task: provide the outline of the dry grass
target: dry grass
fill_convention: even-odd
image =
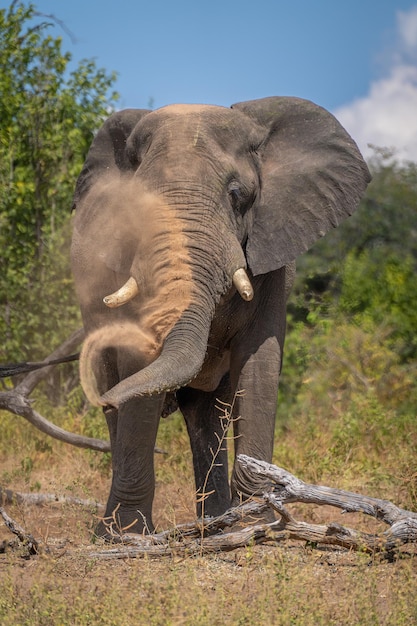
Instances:
[[[200,557],[103,561],[87,557],[95,512],[76,505],[53,505],[43,506],[7,506],[8,513],[53,549],[51,553],[26,560],[14,550],[0,556],[0,623],[5,626],[100,625],[123,626],[127,624],[166,625],[268,624],[321,625],[409,625],[417,622],[417,596],[415,589],[417,559],[407,551],[391,564],[380,557],[290,543],[273,546],[252,546],[229,553]],[[15,422],[15,445],[0,445],[0,484],[20,491],[37,490],[105,501],[110,469],[100,453],[77,450],[37,435],[29,426]],[[168,451],[168,456],[157,456],[157,489],[155,505],[155,522],[160,529],[194,518],[194,497],[191,464],[185,430],[178,416],[162,423],[158,445]],[[317,462],[312,452],[303,478],[327,475],[333,486],[347,487],[349,476],[354,477],[349,487],[371,495],[389,497],[402,506],[409,492],[400,490],[401,481],[384,479],[377,494],[369,488],[375,481],[376,469],[363,467],[362,474],[355,474],[356,455],[339,468],[335,458],[328,459],[334,474],[319,465],[319,447],[329,443],[315,441]],[[302,441],[296,428],[280,433],[276,452],[288,461],[294,459],[293,471],[311,441]],[[299,506],[297,512],[316,522],[338,513]],[[372,531],[371,521],[364,519],[359,524]],[[0,526],[0,541],[11,536]],[[358,518],[342,519],[348,525],[356,525]],[[381,456],[381,474],[385,463]]]

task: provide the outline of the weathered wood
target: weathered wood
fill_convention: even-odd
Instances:
[[[48,376],[54,365],[49,365],[28,374],[12,389],[6,391],[0,392],[0,410],[5,410],[24,418],[41,431],[50,436],[66,443],[79,447],[92,449],[104,452],[110,451],[110,446],[109,442],[93,438],[83,436],[69,432],[57,426],[35,411],[30,400],[27,397],[34,389],[39,382]],[[84,331],[81,329],[76,331],[47,358],[45,362],[57,360],[66,356],[72,352],[80,343],[84,337]]]
[[[310,504],[329,505],[339,508],[346,512],[362,512],[390,525],[396,521],[405,517],[417,518],[417,513],[412,512],[401,509],[388,501],[365,496],[355,493],[333,488],[305,483],[282,468],[252,458],[245,455],[239,455],[238,459],[243,470],[253,474],[259,474],[271,480],[275,501],[284,503],[299,502]]]
[[[232,550],[252,544],[271,542],[278,543],[289,539],[364,551],[369,553],[384,552],[388,553],[403,544],[417,542],[417,514],[397,507],[390,502],[328,487],[306,484],[282,468],[239,454],[238,460],[245,472],[263,475],[271,480],[271,492],[264,494],[264,502],[251,502],[230,510],[218,518],[200,521],[150,536],[125,535],[122,539],[125,545],[87,553],[89,557],[109,559],[116,558],[131,558],[146,555],[151,556],[201,554]],[[390,525],[387,531],[379,535],[354,530],[333,522],[326,525],[311,524],[297,520],[285,509],[284,504],[295,502],[334,506],[346,512],[362,512]],[[244,529],[227,532],[222,532],[239,521],[264,512],[266,502],[279,514],[280,520],[267,524],[247,525]]]
[[[392,550],[402,544],[413,543],[417,543],[417,519],[414,517],[405,517],[394,522],[389,530],[384,533],[386,540],[385,549],[388,551]]]
[[[283,542],[290,539],[305,541],[315,544],[334,546],[371,553],[383,552],[390,554],[401,545],[417,542],[417,514],[397,507],[390,502],[328,487],[307,484],[281,468],[241,455],[237,458],[246,472],[259,474],[271,480],[271,490],[259,501],[254,500],[231,509],[219,517],[196,520],[192,523],[179,525],[172,529],[146,536],[126,533],[114,538],[119,542],[112,547],[90,550],[84,554],[89,558],[111,559],[132,558],[143,556],[161,556],[205,554],[232,550],[254,544]],[[389,525],[388,531],[378,534],[367,533],[348,528],[335,522],[318,525],[296,520],[284,505],[295,502],[336,506],[344,511],[365,513]],[[267,511],[271,506],[280,517],[275,522],[262,524],[249,522]],[[20,528],[22,538],[26,541],[29,536],[35,542],[37,552],[43,546]],[[243,523],[245,527],[237,529],[231,528]],[[74,503],[85,504],[83,500]]]
[[[55,365],[54,361],[59,361],[72,352],[84,340],[84,330],[80,329],[75,332],[54,351],[44,362],[49,364],[28,374],[12,389],[0,393],[0,410],[5,410],[25,419],[42,432],[65,443],[78,447],[96,450],[102,452],[111,452],[110,443],[107,441],[75,434],[57,426],[45,418],[34,409],[28,397],[40,381],[47,377]],[[162,449],[155,448],[155,453],[166,454]]]
[[[43,506],[47,504],[67,504],[96,509],[104,508],[104,505],[93,500],[87,500],[69,496],[64,496],[56,494],[30,493],[26,493],[16,492],[12,490],[3,488],[0,485],[0,503],[4,505],[7,504],[25,504],[33,506]]]
[[[27,556],[33,555],[38,553],[39,547],[39,542],[29,533],[28,533],[16,522],[7,514],[3,507],[0,506],[0,515],[5,523],[7,527],[13,534],[17,536],[19,540],[24,547],[27,552]]]
[[[15,389],[4,392],[0,392],[0,410],[6,410],[27,420],[34,426],[44,433],[63,442],[68,443],[77,447],[87,448],[104,452],[110,451],[110,446],[109,442],[72,433],[63,429],[49,421],[32,408],[31,401]]]

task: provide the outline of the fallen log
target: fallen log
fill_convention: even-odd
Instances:
[[[39,549],[39,543],[31,534],[26,532],[21,526],[10,517],[9,517],[4,508],[0,506],[0,515],[8,529],[15,535],[16,535],[20,543],[20,547],[22,546],[24,548],[24,552],[23,556],[27,558],[32,555],[37,554]],[[3,551],[4,551],[5,547],[3,544]]]
[[[277,544],[291,539],[308,542],[312,545],[328,545],[371,554],[382,553],[391,558],[395,550],[403,545],[417,542],[417,513],[401,509],[390,502],[328,487],[305,483],[282,468],[241,455],[237,458],[245,472],[259,474],[269,479],[271,483],[270,490],[260,499],[250,501],[231,509],[219,517],[199,519],[191,523],[179,525],[171,529],[150,535],[121,534],[115,537],[116,545],[82,552],[87,558],[108,559],[133,558],[144,556],[162,556],[204,554],[233,550],[253,544],[270,543]],[[334,506],[346,512],[358,512],[370,515],[389,526],[388,530],[378,534],[367,533],[349,528],[334,522],[319,525],[297,520],[283,505],[295,502]],[[278,520],[262,524],[252,521],[267,511],[270,506],[278,515]],[[239,524],[245,526],[237,530],[232,528]],[[43,546],[38,540],[37,551]],[[32,536],[23,531],[23,537]]]
[[[42,506],[55,503],[56,504],[66,504],[86,507],[88,508],[97,509],[104,508],[104,505],[93,500],[82,499],[70,496],[64,496],[56,494],[30,493],[22,493],[0,487],[0,504],[4,505],[9,504],[22,504],[38,506]]]
[[[261,475],[269,479],[273,487],[274,501],[283,503],[300,502],[310,504],[329,505],[339,508],[346,512],[362,512],[390,525],[396,521],[405,517],[410,517],[417,520],[417,513],[412,512],[401,509],[388,501],[361,495],[355,493],[333,488],[305,483],[284,469],[252,458],[245,455],[239,455],[238,459],[242,469],[250,474]]]

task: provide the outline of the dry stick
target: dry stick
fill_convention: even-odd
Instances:
[[[108,453],[111,449],[108,441],[87,437],[69,432],[53,424],[33,409],[30,401],[27,397],[41,380],[45,379],[55,365],[51,364],[28,374],[14,389],[4,392],[0,392],[0,410],[2,409],[23,417],[42,432],[52,437],[69,444],[78,447],[91,449]],[[84,340],[84,330],[80,329],[75,332],[48,357],[45,362],[61,359],[71,353]],[[162,449],[155,448],[155,453],[166,454]]]
[[[287,537],[287,533],[281,533],[280,538],[277,533],[271,533],[271,527],[278,523],[250,526],[239,531],[224,534],[223,530],[241,521],[264,512],[270,507],[266,502],[250,501],[231,509],[220,516],[213,518],[200,519],[193,522],[179,525],[172,529],[151,535],[127,534],[123,536],[122,541],[117,547],[93,551],[85,555],[91,558],[109,559],[132,558],[147,556],[188,556],[229,551],[255,543],[276,542]],[[215,533],[205,536],[206,532]]]
[[[24,545],[27,550],[29,555],[33,554],[37,554],[39,549],[39,543],[32,535],[28,533],[7,514],[4,509],[0,505],[0,515],[3,519],[6,525],[13,534],[15,534],[18,538]]]
[[[255,544],[265,543],[271,541],[276,542],[287,538],[289,533],[279,533],[271,532],[270,525],[266,524],[247,527],[239,531],[231,533],[213,535],[203,538],[196,538],[186,542],[182,541],[155,543],[152,536],[142,536],[137,538],[134,543],[114,548],[92,551],[85,554],[88,558],[107,559],[134,558],[145,556],[191,556],[229,551]]]
[[[232,404],[225,403],[218,399],[217,402],[223,406],[215,406],[221,413],[219,417],[222,432],[220,437],[216,432],[215,435],[218,441],[216,450],[210,449],[212,458],[210,466],[206,474],[203,485],[197,493],[197,502],[201,502],[202,506],[202,516],[204,519],[204,509],[205,501],[212,492],[206,492],[207,486],[211,473],[216,465],[217,458],[222,450],[225,443],[228,439],[228,432],[231,424],[239,418],[233,418],[234,405],[237,397],[244,393],[244,391],[237,391],[234,396]]]
[[[242,521],[242,519],[248,520],[252,516],[258,516],[269,509],[269,504],[265,502],[249,501],[241,505],[232,508],[221,515],[213,518],[209,518],[199,519],[192,522],[181,524],[171,529],[166,530],[159,533],[154,533],[151,537],[152,542],[163,544],[170,543],[176,541],[200,538],[206,534],[220,533],[225,529],[234,525]],[[135,543],[138,537],[138,534],[125,534],[123,538],[124,543]]]
[[[38,506],[43,506],[46,504],[65,504],[81,506],[94,509],[104,508],[104,505],[94,500],[87,500],[69,496],[64,496],[56,494],[26,493],[16,492],[12,490],[3,488],[0,485],[0,503],[5,504],[24,504]]]
[[[40,381],[47,377],[54,367],[54,364],[31,372],[14,388],[17,393],[27,397],[34,389]],[[72,353],[84,339],[84,329],[78,329],[72,333],[68,339],[66,340],[48,357],[43,361],[47,362],[65,357]]]

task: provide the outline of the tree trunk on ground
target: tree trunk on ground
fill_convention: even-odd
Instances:
[[[371,553],[383,553],[390,557],[403,544],[417,543],[417,513],[398,508],[390,502],[328,487],[306,484],[282,468],[241,455],[237,458],[245,472],[259,474],[271,480],[271,490],[259,501],[250,501],[238,507],[231,509],[221,516],[180,525],[172,529],[148,536],[123,534],[117,547],[106,547],[85,552],[85,557],[107,559],[139,557],[143,556],[188,555],[228,551],[253,544],[268,543],[279,543],[290,539],[305,541],[315,544],[329,545]],[[354,530],[333,522],[323,525],[312,524],[296,520],[283,505],[296,502],[334,506],[346,512],[361,512],[389,525],[388,529],[380,534],[372,534]],[[36,552],[48,549],[7,516],[7,526],[27,545],[36,546]],[[266,524],[251,524],[248,520],[253,516],[264,512],[271,506],[279,516],[279,520]],[[243,522],[245,526],[241,530],[223,531]],[[60,498],[49,496],[56,502]],[[4,509],[0,509],[0,515],[4,515]],[[13,530],[13,523],[18,530]]]

